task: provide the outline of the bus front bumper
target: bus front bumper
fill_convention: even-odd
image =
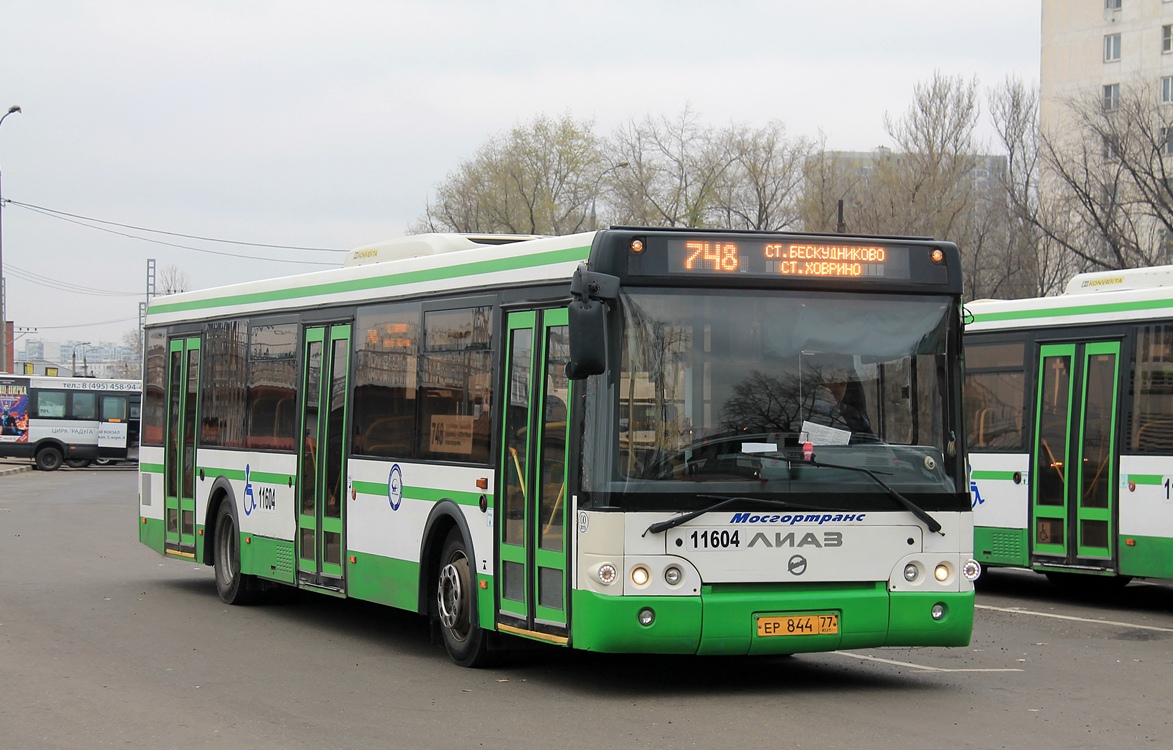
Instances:
[[[604,596],[584,590],[574,591],[571,642],[574,647],[600,652],[723,655],[767,655],[887,646],[965,646],[970,642],[974,612],[974,592],[889,592],[883,583],[856,585],[817,585],[800,587],[773,585],[705,585],[700,596]],[[837,615],[836,633],[787,633],[777,628],[777,635],[759,635],[758,618],[806,617]],[[640,612],[651,609],[651,624],[640,624]],[[934,606],[943,606],[943,615],[933,618]]]

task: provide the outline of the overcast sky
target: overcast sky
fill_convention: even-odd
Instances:
[[[889,144],[883,116],[901,117],[912,101],[914,87],[939,71],[995,87],[1010,74],[1035,84],[1039,67],[1040,3],[1035,0],[780,0],[769,2],[654,0],[404,2],[382,1],[214,0],[126,1],[0,0],[0,113],[21,105],[0,127],[0,163],[4,199],[106,222],[235,241],[343,250],[400,235],[419,217],[433,188],[493,134],[543,114],[593,120],[601,136],[628,119],[677,114],[688,104],[709,124],[782,122],[790,136],[825,136],[830,149],[862,151]],[[107,229],[185,246],[164,245],[101,231],[10,203],[3,211],[3,260],[10,320],[46,341],[115,341],[134,326],[145,291],[147,259],[186,271],[194,289],[336,266],[339,254],[241,247],[156,235],[105,224]],[[103,291],[101,295],[59,290],[54,285]]]

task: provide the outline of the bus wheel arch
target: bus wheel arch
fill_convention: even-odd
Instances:
[[[61,468],[64,462],[64,451],[62,446],[55,442],[47,442],[38,445],[35,452],[35,462],[37,470],[46,471],[53,471]]]
[[[457,504],[445,499],[434,507],[426,525],[421,552],[420,612],[438,623],[442,640],[451,659],[458,665],[473,667],[486,663],[488,636],[479,624],[475,556],[467,523]]]
[[[217,592],[223,602],[235,605],[249,604],[255,601],[260,591],[260,585],[255,576],[242,573],[240,554],[240,527],[233,494],[225,479],[219,478],[214,485],[210,497],[208,516],[210,523],[206,525],[211,544],[205,545],[204,562],[213,566]]]

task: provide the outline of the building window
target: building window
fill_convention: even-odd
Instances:
[[[1120,10],[1122,5],[1122,0],[1105,0],[1105,10]]]
[[[1103,106],[1105,111],[1115,111],[1119,108],[1120,88],[1119,84],[1103,85]]]
[[[1106,35],[1104,38],[1104,62],[1115,62],[1120,60],[1121,54],[1121,33]]]
[[[1173,127],[1161,127],[1160,132],[1160,150],[1163,155],[1173,155]]]
[[[1173,24],[1167,24],[1162,26],[1162,52],[1166,54],[1173,52]]]
[[[1173,103],[1173,76],[1165,76],[1161,78],[1161,104],[1169,104]]]
[[[1111,160],[1117,160],[1119,157],[1119,153],[1116,145],[1116,141],[1111,137],[1107,135],[1102,135],[1102,145],[1101,154],[1103,158]]]

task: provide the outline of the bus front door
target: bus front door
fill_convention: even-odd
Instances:
[[[165,550],[167,554],[191,558],[196,556],[196,533],[195,489],[200,351],[200,338],[173,339],[169,345],[166,420],[166,447],[164,457],[165,495]]]
[[[560,644],[568,643],[568,563],[570,551],[566,533],[569,498],[567,494],[567,448],[570,383],[564,372],[569,353],[566,309],[509,313],[507,320],[506,380],[502,397],[498,399],[503,424],[495,514],[500,553],[496,573],[497,624],[501,630]]]
[[[1032,566],[1040,568],[1116,571],[1117,478],[1118,456],[1115,425],[1117,421],[1120,341],[1042,345],[1039,356],[1039,387],[1036,403],[1036,428],[1031,475]]]
[[[345,548],[343,511],[347,486],[346,468],[348,384],[350,325],[328,325],[305,328],[304,363],[300,409],[300,426],[301,444],[299,457],[298,504],[298,585],[345,592],[343,558]]]

